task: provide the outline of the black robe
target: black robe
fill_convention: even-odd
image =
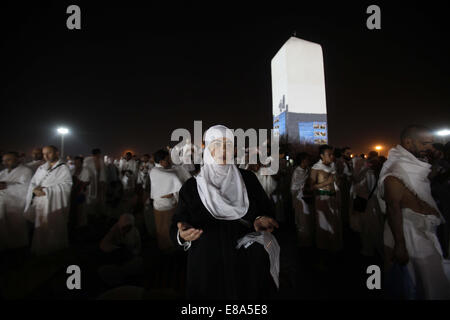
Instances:
[[[229,221],[215,219],[204,206],[197,191],[197,184],[195,178],[190,178],[180,189],[178,206],[174,215],[170,232],[172,240],[178,247],[177,237],[177,222],[184,222],[204,231],[199,239],[195,240],[188,251],[187,266],[186,297],[190,299],[261,299],[274,297],[277,290],[273,279],[270,274],[270,264],[269,257],[263,246],[258,243],[254,243],[246,249],[242,247],[236,250],[237,240],[247,234],[254,231],[253,222],[257,216],[274,216],[273,206],[263,189],[255,174],[251,171],[239,169],[242,176],[247,190],[249,201],[249,208],[242,221],[238,220]]]

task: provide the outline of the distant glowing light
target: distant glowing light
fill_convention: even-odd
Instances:
[[[378,145],[374,147],[376,148],[375,149],[378,151],[383,149],[382,146]]]
[[[352,158],[355,156],[352,154],[349,156]]]
[[[67,128],[61,127],[57,129],[57,132],[60,134],[65,135],[63,134],[68,134],[69,132],[69,130]]]
[[[439,131],[435,133],[440,136],[445,136],[450,135],[450,130],[446,129],[442,130]]]

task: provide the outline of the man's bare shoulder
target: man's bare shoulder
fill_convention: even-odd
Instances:
[[[398,178],[394,176],[390,175],[384,179],[384,183],[386,187],[386,185],[393,186],[400,186],[404,187],[404,185],[402,181]]]
[[[386,201],[395,200],[400,201],[402,197],[405,190],[405,186],[402,181],[398,178],[393,176],[387,176],[384,181],[385,197]]]

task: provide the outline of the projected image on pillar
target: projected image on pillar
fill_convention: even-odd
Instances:
[[[317,145],[328,143],[328,132],[325,89],[323,58],[322,48],[319,44],[294,37],[291,37],[281,48],[271,61],[273,108],[273,128],[279,130],[280,137],[284,137],[285,141],[292,144]]]

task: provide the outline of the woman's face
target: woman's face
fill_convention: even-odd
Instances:
[[[214,140],[208,147],[212,156],[217,164],[227,164],[227,160],[228,158],[228,163],[231,164],[233,160],[234,148],[233,143],[229,140],[225,138],[221,138],[221,139]]]

